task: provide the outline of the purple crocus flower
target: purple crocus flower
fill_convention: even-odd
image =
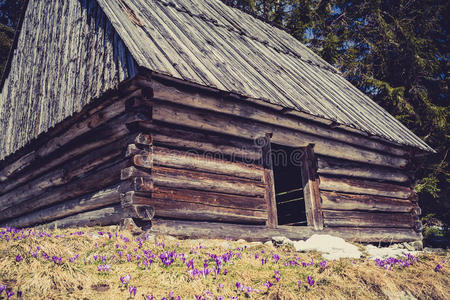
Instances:
[[[280,256],[276,254],[273,255],[273,259],[276,263],[280,260]]]
[[[443,268],[442,265],[438,264],[437,264],[434,270],[436,271],[434,272],[438,272]]]
[[[272,287],[274,285],[269,281],[268,280],[265,284],[265,285],[268,289]]]
[[[223,289],[224,287],[225,286],[221,283],[219,283],[218,287],[219,285],[219,289]]]
[[[297,281],[298,288],[300,288],[302,283],[302,281]]]
[[[323,270],[324,269],[327,267],[327,263],[324,259],[321,263],[320,261],[320,266]]]
[[[154,300],[154,296],[152,295],[147,295],[146,298],[146,300]]]
[[[5,289],[6,291],[6,286],[2,285],[0,285],[0,295]]]
[[[19,262],[23,260],[22,256],[19,254],[16,256],[16,261]]]
[[[131,297],[134,297],[136,295],[137,289],[137,288],[133,286],[129,286],[129,292]]]
[[[313,276],[307,276],[307,280],[310,287],[312,287],[313,286],[315,282],[312,277]]]
[[[8,299],[14,295],[15,293],[11,291],[7,291],[6,296],[7,294],[7,299]]]
[[[235,282],[237,283],[235,284],[237,289],[238,289],[238,290],[242,288],[243,285],[239,282]]]

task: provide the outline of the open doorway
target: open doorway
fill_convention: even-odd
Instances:
[[[303,150],[299,148],[294,148],[273,144],[271,146],[272,162],[274,178],[276,204],[278,221],[278,225],[307,226],[307,222],[304,191],[302,179],[302,170],[301,163],[303,160]]]

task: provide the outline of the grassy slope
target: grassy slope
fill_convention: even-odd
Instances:
[[[450,299],[449,252],[444,255],[422,255],[408,267],[394,266],[391,271],[380,267],[373,261],[344,259],[337,261],[329,261],[324,269],[319,264],[322,260],[319,253],[298,253],[288,247],[276,248],[257,243],[235,242],[220,240],[178,240],[168,237],[151,238],[140,243],[130,233],[118,231],[117,227],[84,228],[48,231],[44,234],[32,229],[12,234],[0,228],[0,263],[0,285],[5,285],[15,293],[10,299],[16,299],[18,289],[22,291],[24,299],[126,299],[130,297],[128,290],[120,281],[120,276],[131,275],[129,285],[137,288],[135,299],[144,299],[148,295],[154,295],[155,299],[170,298],[169,293],[173,292],[174,299],[195,299],[196,295],[208,299],[216,299],[220,296],[227,300],[236,295],[240,300],[249,297],[259,299],[345,299],[385,299],[387,294],[398,295],[400,291],[408,291],[419,298]],[[195,269],[204,270],[205,260],[211,273],[207,276],[199,275],[194,280],[185,266],[193,258]],[[226,255],[232,256],[229,261],[221,263],[222,269],[219,275],[214,275],[215,261],[209,254]],[[166,268],[159,257],[161,253],[171,252],[177,256],[172,264]],[[149,256],[155,262],[142,268],[145,257],[143,250],[152,252]],[[260,291],[241,291],[236,288],[236,282]],[[98,265],[110,265],[110,271],[98,271]],[[311,288],[307,283],[307,276],[311,276],[315,282]],[[280,279],[277,284],[274,271],[279,271]],[[444,265],[439,272],[434,271],[437,264]],[[265,285],[267,280],[274,284],[269,290]],[[314,259],[314,265],[302,266],[302,262],[309,263]],[[6,290],[0,294],[0,299],[6,299]],[[273,254],[279,255],[280,260],[275,262]],[[291,261],[295,261],[297,265],[285,266]],[[261,258],[268,259],[263,266]],[[298,280],[302,281],[301,288],[297,284]],[[83,232],[80,236],[74,232]],[[98,231],[106,233],[99,235]]]

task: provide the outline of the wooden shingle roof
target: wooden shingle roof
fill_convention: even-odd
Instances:
[[[419,148],[426,151],[433,151],[430,147],[386,111],[346,80],[330,65],[289,34],[236,9],[230,7],[217,0],[97,0],[139,65],[156,72],[169,75],[176,78],[266,101],[330,120],[394,142]]]

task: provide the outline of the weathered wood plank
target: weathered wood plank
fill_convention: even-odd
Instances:
[[[28,201],[22,202],[20,206],[6,209],[1,212],[0,217],[1,220],[5,220],[20,216],[43,207],[47,206],[70,199],[78,197],[84,194],[93,192],[116,183],[120,180],[120,171],[128,165],[129,161],[119,161],[103,166],[92,171],[85,176],[69,183],[47,191],[41,195]]]
[[[236,177],[187,170],[162,167],[158,167],[154,166],[151,170],[138,169],[135,167],[127,167],[121,171],[121,180],[125,180],[136,177],[144,177],[150,178],[154,185],[174,188],[189,189],[239,195],[259,197],[263,197],[264,193],[264,184],[261,182],[244,179]]]
[[[101,147],[122,138],[130,133],[126,125],[126,124],[137,120],[141,120],[141,118],[133,114],[125,114],[100,127],[93,130],[79,137],[63,148],[63,151],[57,153],[37,160],[25,170],[12,177],[7,181],[0,184],[0,195],[6,193],[52,169],[84,153],[94,152]],[[133,138],[130,138],[130,142],[133,142]]]
[[[383,228],[379,227],[369,228],[352,228],[348,227],[330,228],[324,228],[324,230],[317,231],[310,227],[304,226],[280,226],[274,230],[265,226],[244,225],[220,223],[183,221],[173,220],[153,219],[150,233],[164,235],[170,235],[179,237],[200,238],[209,238],[213,239],[222,238],[228,238],[236,240],[240,239],[244,239],[248,241],[264,241],[271,240],[273,236],[285,236],[290,239],[295,240],[303,240],[308,238],[314,234],[328,234],[340,237],[350,241],[369,242],[405,242],[421,240],[422,236],[411,229],[399,228]]]
[[[224,207],[192,202],[180,201],[176,201],[172,199],[158,199],[153,197],[135,195],[137,194],[131,192],[126,194],[126,197],[131,198],[127,200],[127,203],[131,203],[134,205],[144,205],[152,207],[154,209],[156,217],[165,217],[179,219],[203,221],[213,221],[232,222],[250,224],[264,224],[267,218],[267,213],[263,211]]]
[[[326,155],[338,158],[347,159],[372,164],[403,168],[407,165],[408,160],[400,157],[386,155],[371,151],[365,150],[340,142],[326,139],[312,135],[302,133],[297,131],[263,123],[219,114],[211,114],[206,111],[165,103],[161,101],[154,104],[153,111],[153,119],[158,121],[185,126],[248,139],[255,139],[263,135],[267,132],[273,132],[272,142],[285,146],[296,147],[303,147],[309,144],[315,144],[315,151],[317,154]]]
[[[319,188],[322,190],[338,192],[361,194],[383,196],[404,199],[410,198],[413,192],[411,188],[399,185],[390,184],[386,183],[380,183],[372,181],[352,179],[338,178],[320,176],[320,181]]]
[[[160,167],[154,167],[152,170],[152,175],[151,177],[155,185],[177,188],[182,188],[207,191],[222,193],[241,195],[248,196],[263,197],[265,192],[265,187],[264,183],[235,177],[201,172],[183,170]]]
[[[245,210],[254,210],[267,211],[267,205],[263,197],[250,197],[220,193],[209,192],[184,189],[178,189],[155,186],[150,195],[153,198],[164,200],[171,200],[198,203],[214,206],[218,206],[232,208],[241,208]]]
[[[278,225],[278,219],[275,192],[275,183],[274,179],[273,166],[271,146],[271,134],[266,133],[264,136],[257,139],[262,142],[261,152],[262,162],[264,170],[264,175],[265,193],[264,197],[266,202],[268,217],[266,224],[268,228],[276,228]]]
[[[16,228],[20,228],[32,226],[36,224],[40,224],[45,223],[68,216],[85,212],[116,203],[116,204],[120,203],[119,185],[114,186],[114,187],[103,189],[97,192],[64,202],[60,204],[36,211],[26,215],[8,221],[5,225]]]
[[[374,211],[397,212],[411,212],[416,206],[409,200],[394,198],[371,195],[365,195],[342,193],[322,191],[320,194],[322,201],[322,209],[337,210],[357,210]]]
[[[140,123],[140,126],[144,129],[150,132],[156,145],[172,148],[173,147],[196,151],[200,153],[207,153],[215,157],[222,158],[230,157],[232,161],[236,158],[240,158],[247,162],[252,163],[261,159],[260,149],[250,141],[242,141],[236,138],[232,138],[226,136],[190,130],[186,128],[184,129],[166,126],[162,124],[146,123]]]
[[[355,227],[378,227],[401,228],[412,228],[414,225],[414,221],[410,213],[387,213],[351,211],[345,211],[323,210],[324,221],[325,226],[334,227],[346,226]]]
[[[405,156],[409,153],[403,149],[371,140],[360,135],[346,133],[332,128],[306,121],[303,119],[285,115],[278,111],[266,109],[260,106],[253,105],[241,99],[238,101],[232,99],[231,97],[225,98],[215,94],[200,92],[192,88],[181,87],[177,87],[167,82],[152,80],[155,101],[159,99],[167,100],[176,103],[202,109],[207,109],[216,112],[239,116],[250,119],[274,125],[280,126],[323,137],[329,139],[329,138],[366,148],[401,156]]]
[[[11,164],[7,166],[0,171],[0,182],[3,182],[7,180],[9,176],[10,176],[22,170],[28,166],[36,159],[36,155],[35,151],[31,151],[33,152],[28,153]]]
[[[301,167],[302,169],[301,176],[302,174],[303,193],[304,191],[305,205],[308,225],[313,226],[317,230],[323,229],[323,220],[321,208],[319,186],[319,179],[317,173],[317,166],[315,157],[313,151],[313,145],[308,145],[304,150],[303,162]]]
[[[212,156],[208,156],[196,153],[194,150],[182,151],[155,146],[153,146],[150,153],[148,155],[138,154],[133,157],[133,161],[135,166],[146,168],[152,168],[153,165],[198,171],[232,176],[250,179],[258,181],[262,181],[263,172],[261,166],[247,164],[240,162],[233,162],[216,158]]]
[[[103,226],[119,224],[121,220],[126,214],[120,205],[113,206],[81,213],[71,216],[56,220],[49,223],[43,225],[42,227],[47,228],[64,228],[71,227],[94,226]]]
[[[360,163],[356,163],[349,160],[339,160],[324,156],[318,156],[318,173],[322,174],[340,176],[346,176],[362,178],[405,183],[410,181],[410,179],[406,172],[384,167],[379,167]]]

